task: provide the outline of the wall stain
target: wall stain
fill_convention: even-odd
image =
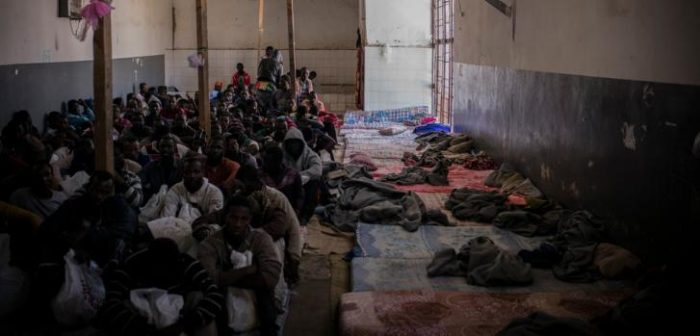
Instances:
[[[635,132],[635,125],[633,124],[629,124],[626,122],[624,122],[622,127],[621,130],[623,136],[623,140],[622,140],[625,147],[633,151],[636,151],[636,140],[634,130]]]
[[[540,173],[542,180],[549,181],[547,180],[551,180],[551,171],[549,167],[543,163],[540,166]]]

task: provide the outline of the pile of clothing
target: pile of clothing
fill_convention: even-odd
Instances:
[[[463,160],[463,166],[468,169],[473,170],[492,170],[497,168],[495,161],[487,154],[483,150],[475,154],[470,154],[466,156]]]
[[[515,193],[524,196],[532,198],[543,198],[543,193],[533,184],[531,180],[524,177],[508,164],[504,162],[499,169],[493,172],[486,178],[485,183],[488,187],[500,188],[500,192],[504,194],[511,194]]]
[[[442,159],[437,161],[434,167],[430,172],[418,166],[406,167],[399,173],[393,173],[383,176],[379,181],[386,182],[391,182],[400,185],[405,185],[428,184],[435,186],[444,186],[449,185],[448,177],[449,169],[449,164],[446,160]]]
[[[340,231],[349,232],[354,232],[359,221],[372,224],[399,225],[411,232],[417,231],[420,225],[450,225],[446,215],[440,211],[427,211],[423,201],[414,192],[406,192],[395,189],[392,185],[375,181],[365,177],[343,180],[338,187],[339,193],[337,202],[328,205],[318,213],[322,218]]]
[[[522,259],[498,248],[491,239],[481,236],[472,239],[457,252],[453,249],[447,249],[437,252],[427,269],[428,277],[445,276],[466,276],[468,284],[480,286],[494,286],[527,285],[533,282],[531,266],[522,261]]]
[[[569,211],[563,210],[556,223],[557,231],[555,236],[532,251],[523,250],[518,253],[525,261],[538,268],[551,268],[555,276],[562,281],[575,282],[591,282],[604,278],[617,278],[635,274],[641,265],[641,261],[630,252],[623,248],[609,243],[602,243],[607,237],[605,222],[588,211]]]

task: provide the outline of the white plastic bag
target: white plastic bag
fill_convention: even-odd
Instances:
[[[164,203],[165,197],[168,191],[168,186],[163,184],[160,188],[158,193],[154,194],[140,210],[139,219],[139,223],[147,223],[159,217]]]
[[[251,331],[257,328],[259,324],[256,307],[256,299],[254,291],[246,289],[242,289],[233,287],[228,287],[226,298],[226,302],[228,317],[228,325],[230,329],[237,333],[242,333]],[[253,261],[253,256],[251,251],[240,252],[233,250],[230,256],[234,269],[240,269],[246,267],[251,266]]]
[[[85,184],[89,182],[90,176],[84,171],[79,171],[72,176],[65,178],[60,184],[67,196],[70,197],[74,195],[76,191],[83,187]]]
[[[171,294],[164,290],[156,288],[149,288],[147,289],[135,289],[130,292],[130,301],[138,313],[147,319],[147,323],[153,326],[157,329],[162,329],[177,323],[180,317],[180,312],[184,306],[184,299],[181,295]]]
[[[202,216],[201,212],[196,208],[191,206],[190,204],[185,202],[186,203],[181,204],[180,210],[177,217],[191,224],[192,223],[197,219]]]
[[[181,219],[173,217],[166,217],[151,221],[146,224],[154,238],[168,238],[176,242],[181,252],[185,253],[191,249],[194,242],[194,237],[192,237],[192,231],[191,224]]]
[[[64,283],[56,297],[52,300],[51,305],[52,310],[56,319],[60,324],[68,326],[75,326],[87,323],[95,317],[105,298],[105,289],[98,266],[93,262],[80,264],[74,259],[75,254],[73,250],[71,250],[64,256],[65,264],[65,278]]]
[[[256,310],[257,304],[255,294],[252,290],[232,287],[228,287],[226,299],[228,318],[228,325],[231,330],[236,333],[242,333],[249,332],[255,329],[259,326]]]

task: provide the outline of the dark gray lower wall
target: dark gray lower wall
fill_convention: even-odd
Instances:
[[[455,129],[473,135],[479,144],[500,162],[509,162],[530,178],[550,197],[571,208],[586,209],[615,221],[612,229],[613,237],[619,242],[648,257],[668,256],[671,249],[680,243],[678,239],[688,237],[693,206],[697,199],[699,163],[691,154],[693,139],[700,130],[700,87],[535,72],[457,63],[455,67],[454,99]]]
[[[36,125],[41,126],[44,115],[51,111],[60,111],[62,102],[76,98],[88,98],[93,96],[93,61],[88,61],[76,62],[0,65],[0,125],[5,125],[11,117],[12,113],[21,110],[28,110],[31,114]],[[152,85],[162,85],[165,80],[165,59],[164,55],[117,59],[113,61],[113,75],[114,97],[124,97],[142,82],[146,82]]]

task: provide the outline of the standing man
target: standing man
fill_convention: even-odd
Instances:
[[[234,88],[237,92],[241,90],[245,87],[249,87],[251,83],[251,78],[249,74],[244,70],[244,66],[242,63],[238,63],[236,66],[237,71],[233,75],[232,80],[232,84]]]

